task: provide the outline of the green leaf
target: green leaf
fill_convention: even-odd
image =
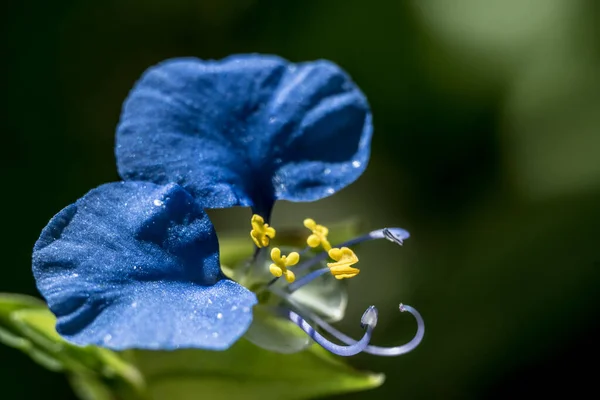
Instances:
[[[93,346],[79,347],[66,342],[55,331],[55,317],[42,302],[25,296],[0,294],[0,340],[23,351],[46,368],[66,372],[77,395],[84,400],[138,399],[169,399],[178,400],[197,399],[199,394],[216,399],[244,398],[249,399],[301,399],[373,388],[383,383],[383,376],[354,370],[315,344],[311,345],[305,350],[290,355],[264,350],[244,338],[227,351],[219,352],[188,350],[164,352],[133,350],[117,354],[109,350]],[[307,346],[307,338],[298,328],[271,316],[257,307],[256,318],[260,326],[254,333],[262,342],[278,351],[298,351]],[[124,357],[130,358],[128,363]]]
[[[20,349],[41,365],[52,371],[63,371],[69,374],[71,381],[77,385],[74,389],[85,399],[95,399],[102,400],[114,397],[106,397],[106,393],[118,393],[120,398],[128,398],[135,399],[143,397],[145,384],[138,370],[126,362],[118,355],[110,350],[93,346],[80,347],[66,342],[55,330],[56,319],[41,301],[27,296],[10,294],[0,294],[0,341],[12,347]]]
[[[116,400],[116,398],[109,388],[100,380],[95,375],[79,374],[73,374],[69,376],[69,381],[73,390],[78,397],[83,400]]]
[[[16,348],[26,353],[35,361],[46,368],[53,371],[61,371],[63,368],[62,362],[46,352],[38,348],[33,341],[21,332],[19,324],[13,317],[16,313],[28,310],[44,310],[45,304],[39,300],[28,296],[16,294],[0,294],[0,342],[12,347]]]
[[[214,400],[243,398],[247,400],[270,400],[305,399],[322,396],[369,389],[377,387],[383,383],[383,375],[360,372],[351,368],[315,344],[307,350],[293,354],[282,354],[266,351],[243,339],[227,351],[217,352],[194,350],[181,350],[170,352],[135,351],[135,363],[143,373],[148,383],[148,391],[151,399],[188,400],[203,398]]]
[[[34,343],[62,361],[69,371],[79,372],[88,370],[94,372],[98,372],[105,377],[113,379],[123,379],[137,387],[143,387],[143,379],[135,368],[125,362],[115,353],[110,350],[94,346],[82,347],[70,344],[60,337],[55,329],[56,320],[53,314],[47,309],[27,309],[13,313],[12,318],[23,334],[32,339]]]
[[[11,320],[11,314],[16,311],[26,309],[41,309],[45,308],[45,304],[41,301],[35,298],[28,296],[16,294],[10,294],[0,293],[0,340],[12,347],[21,348],[25,345],[23,340],[18,334],[18,329]]]

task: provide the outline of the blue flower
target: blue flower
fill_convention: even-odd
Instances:
[[[410,235],[401,228],[383,228],[333,246],[327,237],[330,230],[311,219],[305,219],[307,248],[287,249],[271,246],[277,232],[269,220],[275,200],[311,201],[326,197],[357,179],[368,163],[372,119],[365,97],[347,75],[329,61],[294,64],[273,56],[243,55],[216,61],[189,59],[170,60],[148,70],[134,88],[125,103],[117,132],[116,152],[119,171],[126,182],[102,185],[53,217],[34,247],[33,269],[39,289],[57,318],[57,331],[71,342],[82,345],[93,344],[119,350],[130,348],[161,349],[192,348],[224,350],[244,335],[254,343],[274,351],[291,351],[288,343],[277,345],[268,332],[274,324],[261,325],[261,319],[253,319],[253,307],[257,305],[303,330],[310,338],[333,353],[346,356],[363,352],[387,356],[404,354],[418,346],[425,332],[420,314],[410,306],[400,305],[400,310],[413,314],[419,325],[414,339],[402,346],[384,348],[368,344],[377,322],[377,308],[369,306],[360,321],[366,331],[360,340],[351,339],[328,324],[342,317],[346,302],[340,280],[356,277],[361,270],[353,266],[360,261],[350,246],[370,240],[385,239],[400,245]],[[253,256],[239,265],[229,266],[227,277],[221,269],[217,236],[203,208],[216,208],[249,205],[253,210],[249,242],[256,245]],[[311,321],[343,344],[332,343],[315,330],[307,321]]]
[[[255,213],[268,217],[275,200],[314,201],[330,195],[357,179],[368,164],[372,131],[371,114],[365,96],[343,71],[333,63],[326,61],[292,64],[276,56],[253,55],[237,55],[218,61],[204,61],[192,58],[168,60],[146,71],[130,93],[124,105],[116,137],[117,141],[116,152],[118,168],[123,179],[149,181],[160,184],[175,182],[182,186],[209,208],[221,208],[235,206],[251,206]]]

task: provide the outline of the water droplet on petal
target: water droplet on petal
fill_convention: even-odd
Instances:
[[[327,168],[322,172],[326,175],[329,175],[331,173],[331,169]]]
[[[217,319],[222,319],[223,318],[223,314],[222,313],[218,313],[217,315]]]
[[[153,202],[154,205],[157,206],[162,206],[164,204],[163,201],[162,201],[159,199],[155,199]]]
[[[355,168],[359,168],[361,166],[361,162],[356,160],[352,162],[352,166]]]
[[[110,341],[112,339],[112,335],[110,334],[108,334],[103,337],[103,341],[106,343]]]
[[[334,189],[330,187],[331,188],[329,188],[325,191],[329,194],[331,194],[335,193],[335,190]]]

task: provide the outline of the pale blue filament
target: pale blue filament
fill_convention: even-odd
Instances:
[[[374,355],[385,356],[397,356],[405,354],[415,349],[421,342],[424,336],[425,330],[424,321],[420,313],[413,307],[406,305],[400,304],[399,309],[402,312],[407,311],[414,316],[417,322],[417,331],[412,340],[402,346],[388,347],[384,347],[368,345],[363,349],[363,352]],[[270,288],[272,292],[288,301],[299,311],[316,324],[337,339],[349,345],[357,343],[357,341],[336,329],[315,314],[309,311],[296,302],[286,293],[275,288]]]
[[[334,354],[341,356],[352,356],[364,351],[368,345],[377,322],[377,310],[374,306],[370,306],[365,312],[361,320],[361,324],[366,328],[366,332],[361,339],[345,346],[333,343],[320,334],[305,320],[299,315],[293,311],[287,311],[289,319],[298,326],[312,338],[317,343],[327,350]]]

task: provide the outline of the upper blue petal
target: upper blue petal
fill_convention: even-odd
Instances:
[[[236,283],[225,278],[220,270],[217,238],[213,226],[205,213],[184,189],[174,184],[161,186],[145,182],[122,182],[100,186],[57,214],[43,231],[34,248],[33,271],[40,291],[57,317],[57,331],[67,339],[79,345],[93,344],[119,350],[129,348],[164,349],[184,348],[225,349],[245,333],[252,320],[251,307],[257,302],[254,294]]]
[[[147,70],[130,93],[124,105],[117,133],[116,155],[120,174],[124,179],[151,181],[157,183],[177,182],[199,198],[206,207],[252,206],[256,210],[269,212],[275,199],[298,201],[313,201],[327,196],[351,183],[360,176],[368,163],[372,133],[371,114],[366,99],[360,90],[338,66],[327,61],[293,64],[275,56],[239,55],[216,61],[206,61],[190,58],[169,60]]]

